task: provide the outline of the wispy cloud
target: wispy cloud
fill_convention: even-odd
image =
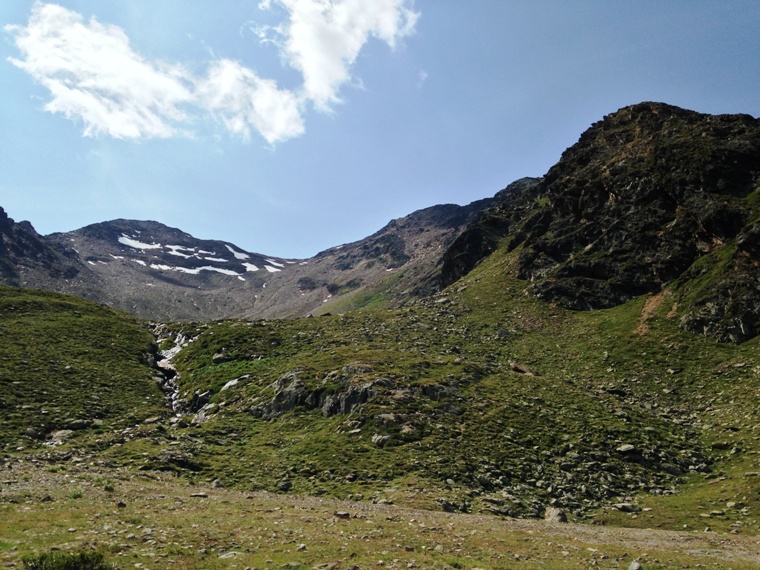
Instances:
[[[259,41],[276,43],[285,62],[302,75],[303,85],[297,90],[281,89],[274,80],[259,77],[254,71],[230,59],[211,61],[205,76],[195,76],[179,64],[148,60],[132,49],[129,39],[120,27],[100,23],[94,17],[87,21],[79,14],[55,4],[35,3],[26,26],[17,25],[4,27],[13,37],[22,57],[8,59],[50,91],[51,98],[44,109],[83,122],[85,136],[105,135],[125,139],[168,137],[189,133],[192,120],[210,112],[232,133],[248,140],[254,130],[271,144],[301,135],[304,131],[303,113],[309,102],[323,112],[340,100],[340,87],[351,79],[351,66],[370,37],[375,37],[394,47],[397,41],[413,31],[418,15],[411,8],[411,0],[264,0],[258,8],[271,9],[274,3],[285,10],[285,20],[277,27],[259,28]]]
[[[16,44],[23,55],[23,59],[10,58],[11,63],[24,70],[50,91],[52,98],[45,106],[46,110],[83,120],[87,136],[104,134],[118,138],[169,137],[178,133],[176,125],[188,118],[180,106],[193,100],[189,76],[181,67],[146,61],[131,49],[128,38],[119,27],[100,24],[95,18],[86,23],[81,15],[56,5],[36,3],[27,26],[5,26],[15,37]]]
[[[232,60],[221,60],[214,63],[208,73],[208,77],[199,83],[197,93],[202,103],[210,110],[220,116],[227,129],[246,140],[250,138],[251,127],[257,130],[270,144],[303,134],[304,129],[297,99],[293,93],[277,88],[276,82],[260,78],[249,69]]]
[[[304,81],[302,95],[303,99],[312,101],[318,109],[325,110],[338,101],[340,87],[350,79],[350,68],[354,63],[361,49],[371,36],[381,39],[393,48],[399,39],[411,33],[418,17],[406,0],[265,0],[259,8],[270,9],[273,1],[288,12],[288,21],[276,27],[269,28],[270,34],[263,37],[278,44],[288,64],[301,73]]]

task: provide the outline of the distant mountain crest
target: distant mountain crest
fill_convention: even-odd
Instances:
[[[156,271],[189,275],[197,275],[207,272],[245,280],[247,274],[259,271],[274,273],[282,271],[288,263],[284,260],[245,251],[231,244],[215,240],[200,240],[182,231],[157,222],[118,219],[113,221],[94,224],[66,234],[54,234],[50,237],[59,243],[70,243],[75,245],[86,261],[92,265],[109,263],[126,260]]]

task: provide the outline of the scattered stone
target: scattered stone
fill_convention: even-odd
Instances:
[[[535,376],[534,372],[527,366],[513,361],[509,361],[510,370],[515,372],[529,376]]]
[[[350,513],[343,511],[337,511],[333,514],[338,518],[343,519],[349,519],[350,517]]]
[[[612,506],[622,512],[633,513],[638,512],[639,508],[635,505],[629,502],[623,502],[621,503],[617,503]]]
[[[292,483],[289,481],[285,480],[278,483],[276,486],[279,491],[285,492],[289,491],[292,487]]]
[[[189,495],[192,497],[204,498],[208,497],[207,493],[203,492],[199,492]]]
[[[555,523],[567,523],[567,517],[564,511],[556,507],[548,507],[545,512],[544,519],[546,522]]]
[[[59,444],[73,435],[73,430],[65,429],[67,430],[59,430],[52,432],[49,436],[53,443],[54,444]]]
[[[634,561],[629,565],[628,570],[643,570],[643,566],[637,561]]]
[[[372,437],[372,443],[376,445],[378,447],[384,447],[384,446],[390,438],[390,437],[386,435],[374,434]]]
[[[621,453],[627,453],[631,452],[635,450],[635,446],[631,444],[624,444],[620,446],[616,449],[616,450]]]
[[[40,437],[40,433],[35,429],[30,427],[25,429],[25,435],[33,439],[39,439]]]
[[[91,420],[82,419],[78,419],[70,422],[65,427],[69,430],[80,430],[88,428],[92,424]]]
[[[213,364],[217,364],[224,363],[229,361],[228,357],[222,353],[215,353],[212,358],[212,362]]]

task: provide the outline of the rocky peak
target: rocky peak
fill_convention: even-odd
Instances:
[[[0,283],[10,285],[26,284],[30,279],[39,286],[49,283],[51,279],[69,279],[75,277],[82,269],[75,253],[70,250],[52,245],[36,232],[31,223],[24,221],[17,223],[6,213],[4,209],[0,207]]]
[[[496,234],[509,235],[508,250],[521,249],[516,268],[519,276],[531,282],[530,290],[538,297],[571,309],[597,309],[615,306],[638,295],[655,292],[678,280],[703,277],[710,260],[721,267],[701,282],[699,293],[691,286],[690,310],[682,322],[686,328],[725,340],[741,341],[756,335],[760,318],[759,263],[756,252],[760,175],[760,121],[747,115],[707,115],[659,103],[643,103],[619,110],[591,126],[526,197],[534,200],[515,219],[515,205],[505,201],[488,221],[497,227]],[[487,221],[481,220],[479,232],[491,231]],[[456,259],[457,250],[446,254]]]

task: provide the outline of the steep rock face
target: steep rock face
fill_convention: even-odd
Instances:
[[[561,159],[516,207],[508,201],[496,208],[498,231],[489,229],[485,215],[478,231],[509,235],[507,249],[522,248],[516,267],[519,277],[531,281],[531,291],[540,298],[567,308],[584,310],[612,307],[641,294],[654,292],[677,280],[688,306],[681,322],[686,329],[737,343],[757,335],[760,318],[760,265],[757,224],[760,217],[760,121],[746,115],[710,116],[659,103],[641,103],[613,113],[589,128]],[[447,258],[455,257],[457,252],[448,252]],[[526,209],[524,202],[534,199]]]
[[[0,283],[10,285],[20,285],[44,288],[45,283],[57,279],[67,280],[76,277],[84,269],[75,251],[62,247],[57,247],[47,241],[35,231],[30,223],[25,221],[17,223],[0,207]]]
[[[515,181],[495,196],[494,205],[481,213],[477,221],[465,229],[453,243],[443,256],[441,271],[441,283],[444,287],[451,284],[470,271],[483,259],[496,250],[500,242],[523,217],[527,209],[537,196],[537,184],[541,179],[527,177]]]

